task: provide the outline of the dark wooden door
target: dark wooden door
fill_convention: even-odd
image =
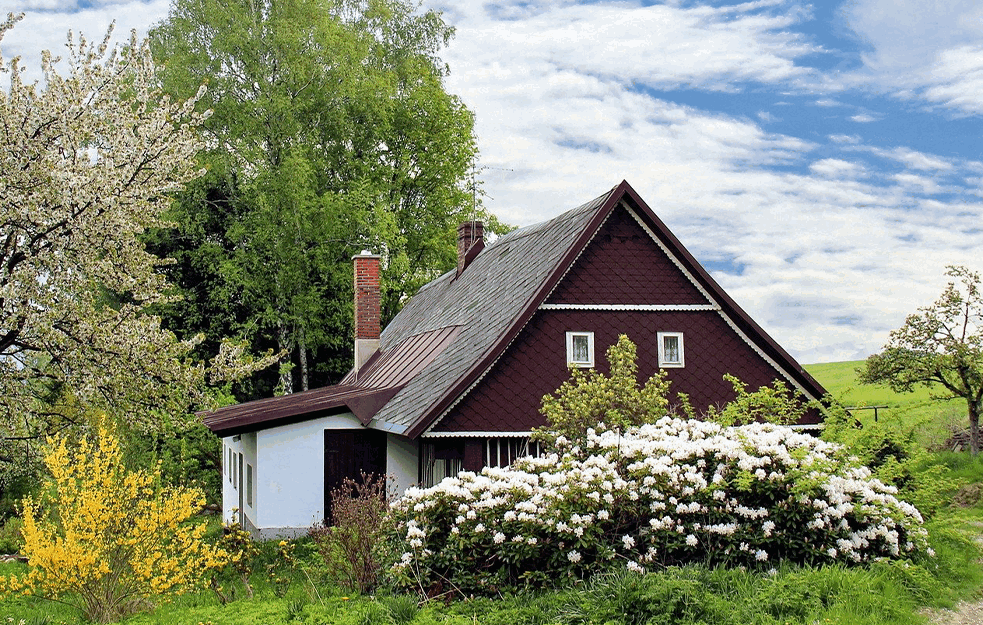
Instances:
[[[363,473],[381,475],[386,473],[386,438],[384,432],[369,429],[357,430],[324,430],[324,484],[325,522],[330,523],[331,492],[341,486],[344,480],[349,478],[361,484]]]

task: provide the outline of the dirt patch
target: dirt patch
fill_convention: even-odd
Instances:
[[[983,484],[979,483],[975,483],[964,486],[957,491],[952,500],[952,504],[962,507],[971,507],[979,503],[983,498]]]
[[[930,622],[934,625],[979,625],[983,624],[983,601],[973,602],[961,602],[955,606],[954,610],[930,610],[923,613],[930,618]]]

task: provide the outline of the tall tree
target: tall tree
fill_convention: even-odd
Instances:
[[[901,328],[892,332],[883,352],[869,357],[860,373],[859,380],[865,383],[884,383],[897,392],[909,392],[917,385],[943,390],[936,398],[942,401],[961,397],[966,403],[969,421],[972,454],[978,454],[980,447],[979,419],[983,406],[983,292],[980,274],[960,266],[949,266],[946,275],[953,279],[934,303],[907,317]]]
[[[0,160],[3,174],[0,178],[0,438],[6,442],[36,438],[70,424],[87,411],[100,409],[140,427],[154,427],[205,399],[204,365],[191,358],[196,336],[180,342],[149,310],[167,301],[167,283],[158,270],[166,262],[147,252],[140,238],[145,229],[161,227],[169,195],[201,173],[194,161],[202,115],[194,112],[197,92],[181,103],[162,95],[148,45],[133,38],[122,50],[109,47],[109,33],[100,44],[69,38],[66,75],[60,75],[49,52],[42,55],[43,84],[24,83],[19,58],[9,62],[10,91],[0,91]],[[0,37],[19,19],[11,15],[0,27]]]
[[[455,263],[454,226],[463,219],[477,216],[465,182],[476,153],[472,116],[462,102],[443,88],[447,69],[437,55],[453,33],[438,14],[398,0],[175,0],[168,17],[151,32],[155,54],[165,62],[164,85],[176,97],[195,92],[202,83],[210,87],[198,106],[214,110],[206,125],[209,138],[204,159],[211,171],[198,188],[184,196],[175,213],[178,231],[161,233],[155,243],[162,254],[175,256],[174,279],[183,286],[187,304],[170,312],[169,321],[178,332],[217,336],[231,330],[262,348],[272,343],[285,354],[278,387],[285,392],[335,380],[349,367],[351,356],[351,257],[365,247],[383,255],[383,318],[394,316],[405,296]],[[243,392],[243,398],[268,393],[262,383]],[[208,311],[199,319],[189,308]],[[208,289],[197,289],[200,279],[208,282]]]

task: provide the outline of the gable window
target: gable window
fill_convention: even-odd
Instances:
[[[683,333],[679,332],[658,332],[658,355],[660,368],[680,368],[684,367]]]
[[[593,332],[566,332],[567,365],[584,368],[589,368],[594,366],[594,336]]]

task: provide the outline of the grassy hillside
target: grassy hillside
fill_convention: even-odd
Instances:
[[[877,411],[879,420],[919,429],[924,443],[931,444],[945,438],[948,434],[950,426],[963,424],[966,419],[966,408],[962,400],[938,401],[931,399],[933,391],[926,388],[919,388],[911,393],[902,394],[896,393],[886,386],[861,384],[857,382],[857,369],[861,367],[864,361],[839,362],[805,365],[805,369],[812,375],[838,400],[845,406],[888,406]],[[854,412],[862,421],[873,419],[873,410]]]

